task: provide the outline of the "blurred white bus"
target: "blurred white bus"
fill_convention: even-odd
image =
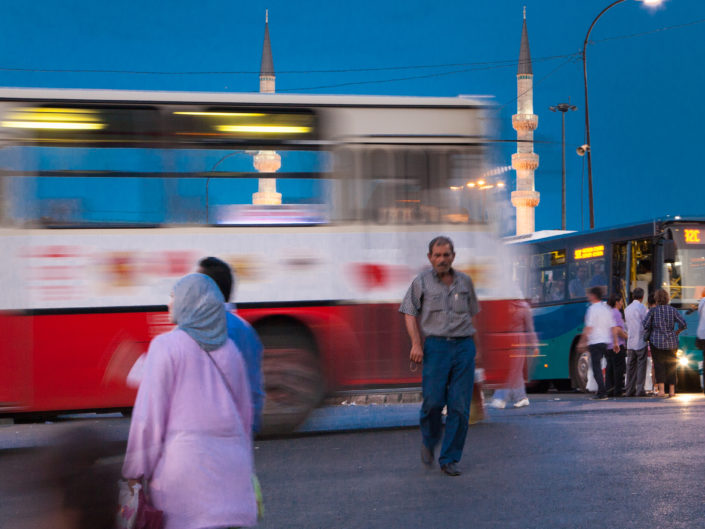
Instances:
[[[490,382],[502,380],[509,335],[504,335],[512,293],[504,275],[496,229],[497,197],[505,197],[502,180],[491,176],[489,130],[493,109],[482,99],[18,89],[0,89],[0,174],[1,178],[0,279],[0,413],[129,408],[135,392],[108,373],[116,356],[139,357],[154,336],[170,328],[165,305],[175,279],[196,269],[198,259],[212,254],[229,262],[237,276],[234,296],[240,313],[254,325],[265,344],[265,431],[292,429],[330,390],[418,386],[421,374],[410,370],[408,341],[397,306],[413,276],[426,266],[427,242],[440,233],[455,240],[458,268],[471,272],[483,304],[480,344]]]

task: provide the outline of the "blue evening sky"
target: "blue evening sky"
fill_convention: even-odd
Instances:
[[[90,0],[36,0],[32,2],[8,2],[3,5],[0,45],[0,86],[18,86],[215,91],[257,91],[265,7],[270,9],[270,28],[278,89],[312,93],[454,96],[460,94],[490,94],[500,106],[500,139],[515,138],[510,121],[516,109],[516,65],[503,63],[518,58],[523,5],[526,5],[534,75],[534,108],[539,117],[535,149],[541,158],[535,181],[542,200],[536,211],[537,229],[558,228],[560,221],[560,116],[547,108],[570,98],[580,109],[567,115],[568,228],[581,228],[581,178],[583,159],[575,155],[575,147],[584,142],[582,65],[578,58],[565,56],[579,51],[590,22],[609,0],[517,0],[428,2],[416,0],[390,2],[362,0],[357,2],[184,0],[105,2]],[[700,159],[703,141],[705,69],[705,2],[698,0],[668,0],[658,10],[648,10],[635,0],[627,0],[604,15],[593,31],[588,63],[597,226],[605,226],[670,214],[701,214],[705,187]],[[146,71],[238,71],[242,74],[144,75],[121,73],[60,73],[15,71],[11,69],[133,70]],[[376,71],[332,73],[284,73],[290,71],[355,69],[384,68]],[[510,143],[500,149],[500,161],[509,163],[515,145]],[[445,64],[450,66],[419,69],[391,69],[395,67]],[[587,197],[584,193],[583,226],[587,227]],[[647,32],[646,36],[612,39]]]

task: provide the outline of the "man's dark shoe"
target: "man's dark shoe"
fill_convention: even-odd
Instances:
[[[592,400],[607,400],[608,398],[608,396],[606,395],[596,395],[592,397]]]
[[[441,466],[441,471],[450,476],[457,476],[461,475],[461,471],[457,467],[456,463],[452,462],[448,463]]]
[[[648,395],[644,392],[639,392],[641,393],[637,393],[636,392],[635,397],[645,397]]]
[[[430,468],[433,464],[434,459],[433,452],[427,447],[422,443],[421,450],[421,459],[424,465]]]

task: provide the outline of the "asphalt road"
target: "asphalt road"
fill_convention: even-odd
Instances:
[[[492,410],[488,421],[471,427],[461,467],[464,475],[454,478],[424,468],[419,461],[419,433],[417,427],[350,432],[309,434],[281,439],[258,440],[255,444],[258,473],[265,493],[266,513],[261,528],[596,528],[694,528],[705,527],[705,491],[700,481],[705,477],[705,399],[702,395],[665,399],[622,399],[594,402],[581,395],[535,395],[529,408],[518,410]],[[37,502],[33,490],[16,491],[12,484],[32,453],[27,447],[49,441],[57,425],[0,425],[0,470],[0,527],[12,527],[6,523]],[[119,445],[129,427],[125,419],[91,420]],[[399,407],[400,417],[408,418],[409,404]],[[366,407],[362,415],[375,412]]]

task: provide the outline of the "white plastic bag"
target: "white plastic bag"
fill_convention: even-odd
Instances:
[[[587,392],[596,392],[598,388],[594,375],[591,363],[588,363],[588,372],[586,388]]]
[[[131,491],[126,480],[119,480],[119,486],[118,511],[116,519],[116,529],[133,529],[135,525],[139,504],[139,492],[141,488],[141,484],[136,484]]]
[[[594,375],[592,367],[592,363],[591,360],[588,364],[588,377],[586,387],[587,392],[596,392],[598,388]],[[602,356],[601,363],[601,369],[605,369],[607,365],[606,359]]]

